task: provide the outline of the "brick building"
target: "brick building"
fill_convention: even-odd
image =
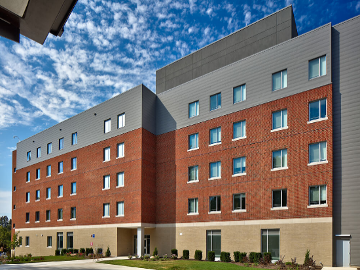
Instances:
[[[356,176],[359,161],[353,159],[360,150],[356,132],[359,120],[350,116],[356,113],[360,96],[355,92],[359,83],[359,58],[360,16],[334,26],[327,24],[298,37],[291,5],[158,70],[156,76],[156,95],[142,84],[18,143],[17,150],[13,152],[13,228],[22,238],[22,246],[16,249],[18,254],[51,255],[56,249],[90,247],[106,249],[108,245],[113,255],[151,254],[156,246],[161,254],[169,254],[171,248],[189,249],[192,257],[196,249],[206,252],[213,249],[218,258],[220,251],[271,252],[274,259],[285,256],[287,261],[294,257],[301,258],[309,248],[316,259],[326,265],[359,265],[360,240],[359,217],[356,213],[360,200],[356,193],[360,186]]]

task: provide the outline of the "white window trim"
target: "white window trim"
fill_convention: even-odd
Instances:
[[[188,217],[189,216],[199,215],[199,213],[197,212],[195,213],[187,213]]]
[[[63,219],[57,219],[57,221],[63,221]]]
[[[40,180],[40,178],[36,178],[35,180]]]
[[[187,184],[195,183],[199,182],[198,178],[197,180],[187,181]]]
[[[76,220],[76,218],[70,218],[70,221],[72,221]]]
[[[35,223],[40,223],[40,221],[35,221]]]
[[[118,185],[120,186],[116,186],[116,188],[121,188],[125,186],[123,185]]]
[[[41,199],[37,199],[36,201],[35,199],[35,202],[39,202],[40,200]]]
[[[235,210],[232,210],[232,213],[241,213],[246,212],[246,209],[239,209]]]
[[[59,172],[61,173],[58,173],[58,175],[63,174],[63,172]]]
[[[110,190],[110,188],[104,188],[101,190]]]
[[[110,218],[110,216],[102,216],[102,218]]]
[[[283,89],[287,88],[287,85],[286,87],[282,87],[283,85],[282,86],[283,80],[283,71],[287,71],[287,67],[286,69],[284,69],[280,71],[276,72],[272,74],[272,85],[273,83],[273,75],[278,74],[276,73],[280,73],[281,75],[280,80],[281,84],[280,88],[276,90],[272,89],[272,93],[273,92]],[[273,88],[273,85],[272,86]]]
[[[233,174],[232,177],[245,176],[246,174],[246,172],[244,173]]]
[[[194,150],[198,150],[200,148],[198,147],[196,148],[188,149],[187,152],[194,151]]]
[[[327,117],[312,120],[311,121],[307,121],[307,124],[310,124],[323,121],[328,120],[328,116],[325,116]]]
[[[276,210],[288,210],[288,206],[284,207],[273,207],[269,210],[273,210],[271,211]]]
[[[221,177],[213,177],[208,179],[209,181],[221,179]]]
[[[57,196],[57,198],[62,198],[63,196],[64,195],[60,196]]]
[[[242,139],[246,139],[248,137],[244,136],[245,137],[239,137],[231,140],[233,141],[237,141]]]
[[[78,169],[76,167],[75,169],[71,169],[71,171],[74,171]]]
[[[220,145],[222,143],[220,142],[216,142],[218,143],[209,144],[209,146],[213,146]]]
[[[52,198],[50,197],[51,198],[46,198],[46,200],[50,200]]]
[[[74,196],[78,194],[76,193],[71,193],[70,196]]]
[[[124,213],[123,215],[117,215],[114,217],[124,217]]]
[[[272,168],[271,171],[275,171],[286,170],[289,168],[287,167],[280,167],[278,168]]]
[[[45,220],[45,222],[50,222],[52,220]]]
[[[31,221],[28,221],[24,223],[28,224],[31,223],[29,222]]]
[[[52,175],[48,175],[48,176],[45,177],[47,178],[52,177],[50,176]]]
[[[288,129],[288,126],[279,128],[275,129],[272,129],[271,132],[275,132]]]
[[[326,204],[311,205],[307,205],[307,208],[315,208],[328,207],[328,206],[327,202]]]
[[[327,164],[328,162],[328,160],[326,160],[324,161],[316,162],[308,163],[307,166],[311,166],[323,164]]]
[[[123,156],[116,157],[116,159],[121,159],[125,157],[125,155]]]
[[[208,214],[221,214],[221,211],[212,211],[210,212],[209,210]]]
[[[30,203],[30,201],[26,201],[26,203]]]

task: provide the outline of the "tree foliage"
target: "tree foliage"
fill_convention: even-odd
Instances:
[[[9,220],[7,216],[4,216],[0,217],[0,247],[3,247],[4,249],[5,250],[9,248],[10,248],[11,244],[11,219]]]

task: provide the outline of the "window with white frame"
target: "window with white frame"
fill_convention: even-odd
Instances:
[[[322,56],[322,57],[317,58],[309,61],[309,79],[311,79],[322,76],[326,75],[326,56]]]
[[[281,150],[273,151],[272,154],[272,161],[273,169],[282,168],[287,168],[287,149],[283,149]]]
[[[117,158],[125,157],[124,156],[124,143],[121,143],[117,144]]]
[[[188,167],[188,182],[197,181],[199,180],[198,175],[198,165],[194,165],[196,166],[192,166]]]
[[[35,200],[40,200],[40,190],[36,190],[36,194],[35,192],[36,196],[35,194]]]
[[[75,158],[71,158],[71,170],[76,170],[77,168],[77,157],[73,157]]]
[[[47,166],[46,175],[47,177],[51,176],[51,165],[49,165]]]
[[[108,119],[104,121],[104,133],[107,133],[111,131],[111,119]]]
[[[118,129],[124,127],[125,125],[125,113],[121,113],[123,114],[119,114],[118,117]]]
[[[30,238],[31,237],[27,236],[25,238],[25,246],[28,247],[30,246]]]
[[[26,177],[26,182],[30,182],[30,172],[31,171],[27,172]]]
[[[193,134],[189,135],[189,148],[188,148],[189,150],[193,149],[197,149],[198,147],[198,133]]]
[[[47,247],[50,247],[48,248],[52,247],[52,236],[47,236]]]
[[[58,163],[58,173],[63,173],[63,161],[62,161]]]
[[[46,221],[50,221],[51,213],[51,211],[50,210],[46,210]]]
[[[309,121],[319,120],[320,119],[325,119],[327,116],[326,99],[320,99],[322,100],[317,100],[309,103]]]
[[[233,161],[233,175],[242,174],[246,173],[246,157],[240,157],[238,158],[234,158]]]
[[[261,232],[261,251],[262,253],[266,252],[270,252],[273,260],[279,260],[280,256],[280,230],[278,229],[262,229]]]
[[[110,215],[110,203],[104,203],[103,206],[103,217],[109,217]]]
[[[327,203],[327,194],[326,185],[320,185],[316,186],[311,186],[309,189],[309,205],[326,205]]]
[[[242,193],[238,194],[233,194],[233,211],[237,211],[244,210],[246,209],[245,198],[245,193]]]
[[[28,211],[26,214],[26,220],[25,218],[27,224],[28,223],[30,222],[30,214]]]
[[[210,145],[215,144],[221,143],[221,127],[216,127],[218,128],[211,129],[210,132]]]
[[[76,219],[76,207],[71,207],[70,215],[70,219]]]
[[[38,147],[37,150],[37,158],[40,158],[41,156],[41,147]]]
[[[59,141],[59,150],[63,149],[64,147],[64,138],[60,138]]]
[[[287,70],[284,70],[273,74],[272,77],[272,91],[274,91],[288,87],[287,86]]]
[[[287,126],[287,109],[283,109],[272,113],[272,128],[273,130],[282,128],[286,128]]]
[[[287,207],[287,189],[282,189],[280,190],[273,190],[272,193],[272,208],[278,208]]]
[[[233,88],[233,102],[234,104],[242,101],[246,100],[246,84],[244,84],[237,87]]]
[[[41,212],[37,211],[35,213],[35,222],[39,222],[40,220],[40,213]]]
[[[210,96],[210,111],[211,111],[221,108],[221,93],[217,93],[217,94]]]
[[[327,160],[327,143],[325,142],[321,142],[317,143],[311,144],[309,146],[309,163],[324,162]]]
[[[72,182],[71,185],[71,195],[75,195],[76,193],[76,182]]]
[[[37,169],[36,170],[36,179],[40,179],[40,168],[39,168]]]
[[[209,212],[220,212],[221,210],[221,197],[219,196],[210,196],[209,199]]]
[[[103,189],[110,189],[110,175],[105,175],[103,178]]]
[[[71,143],[72,145],[76,145],[77,143],[78,137],[77,132],[73,133],[72,134],[72,139]]]
[[[26,202],[30,202],[30,192],[26,192]]]
[[[243,138],[246,137],[246,121],[241,121],[233,123],[233,139]]]
[[[51,188],[49,187],[50,188],[46,188],[46,199],[50,199],[51,197]]]
[[[117,187],[123,187],[124,185],[124,172],[121,172],[117,173]]]
[[[47,154],[51,154],[52,152],[52,143],[48,143],[47,146]]]
[[[220,178],[221,176],[221,161],[216,162],[210,163],[210,179],[215,178]]]
[[[194,101],[196,102],[189,103],[189,118],[191,118],[195,116],[199,115],[199,101]]]
[[[28,151],[27,154],[27,161],[30,161],[31,159],[31,151]]]
[[[63,185],[58,185],[58,197],[63,197]]]
[[[190,198],[192,199],[188,199],[188,214],[197,214],[198,212],[198,198]]]
[[[124,203],[122,200],[121,202],[117,202],[117,216],[124,216]]]
[[[63,220],[63,209],[58,209],[58,220]]]
[[[104,147],[104,161],[110,161],[110,147],[106,147],[105,149]]]

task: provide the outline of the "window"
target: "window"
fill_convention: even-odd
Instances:
[[[63,162],[62,161],[58,163],[58,171],[59,175],[61,173],[63,173]]]
[[[221,197],[219,196],[211,196],[209,199],[209,212],[220,212],[221,210]]]
[[[196,134],[189,135],[189,150],[194,149],[198,149],[198,133],[194,133]]]
[[[211,129],[210,132],[210,145],[214,144],[221,143],[221,127],[216,127],[218,128]]]
[[[30,214],[28,211],[26,214],[26,223],[29,223],[30,221]]]
[[[103,217],[109,217],[110,215],[110,204],[108,203],[104,203],[103,206]]]
[[[71,185],[71,195],[75,195],[76,193],[76,182],[72,182]]]
[[[40,200],[40,190],[36,190],[36,193],[35,200]]]
[[[47,146],[47,154],[51,154],[52,152],[52,143],[48,143]]]
[[[217,93],[217,94],[210,96],[210,111],[217,110],[215,109],[221,108],[221,93]]]
[[[13,210],[16,210],[16,205],[13,205]]]
[[[107,133],[111,131],[111,119],[107,119],[109,120],[105,120],[104,123],[104,133]]]
[[[67,249],[73,249],[73,232],[67,232]]]
[[[63,220],[63,209],[58,209],[58,220]]]
[[[47,247],[52,247],[52,236],[47,236]]]
[[[246,100],[246,86],[244,83],[243,85],[236,87],[233,90],[233,102],[234,104],[242,101]]]
[[[287,168],[287,149],[283,149],[281,150],[273,151],[272,156],[273,169],[282,168]]]
[[[244,210],[246,209],[245,204],[245,193],[242,193],[238,194],[233,194],[233,211],[239,211]]]
[[[192,166],[188,168],[188,182],[197,181],[199,180],[198,175],[198,166],[196,165],[197,166]]]
[[[76,170],[77,168],[77,158],[75,157],[73,158],[71,158],[71,170]]]
[[[199,101],[194,101],[196,102],[189,103],[189,118],[191,118],[195,116],[199,115]]]
[[[58,232],[57,235],[57,249],[62,249],[63,247],[63,234],[62,232]]]
[[[327,143],[325,142],[319,142],[321,143],[310,144],[309,147],[309,163],[321,162],[325,162],[327,159]]]
[[[106,147],[108,148],[104,148],[104,161],[109,161],[110,159],[110,147]]]
[[[118,144],[117,145],[117,156],[118,158],[123,157],[124,157],[124,143],[120,143]]]
[[[274,91],[288,87],[287,86],[287,70],[284,70],[273,74],[272,77],[272,91]]]
[[[70,215],[71,213],[70,218],[71,219],[76,219],[76,207],[71,207],[71,210]]]
[[[28,247],[29,247],[30,243],[30,241],[29,236],[26,236],[25,239],[25,243],[26,241],[25,246]]]
[[[215,178],[220,178],[221,176],[221,162],[219,161],[217,162],[210,163],[210,179]]]
[[[50,221],[51,214],[50,210],[46,210],[46,221]]]
[[[327,196],[326,185],[320,185],[318,186],[313,186],[309,188],[309,204],[312,205],[326,205],[327,203]]]
[[[287,207],[287,189],[282,189],[280,190],[273,190],[272,193],[272,207],[275,208]]]
[[[19,245],[22,246],[22,239],[23,239],[21,235],[19,238]]]
[[[103,189],[110,189],[110,175],[105,175],[103,178]]]
[[[36,169],[36,179],[40,179],[40,168],[38,169]]]
[[[26,202],[30,202],[30,192],[26,192]]]
[[[246,121],[238,121],[240,122],[233,123],[233,138],[234,140],[240,138],[245,138],[246,136]]]
[[[239,158],[234,158],[233,161],[233,175],[242,174],[246,173],[246,157],[241,157]]]
[[[191,198],[193,199],[188,199],[188,214],[197,214],[198,212],[198,198]]]
[[[277,111],[272,113],[272,128],[273,130],[287,127],[287,109],[285,109],[283,110]]]
[[[327,116],[326,103],[326,99],[323,99],[315,101],[309,103],[309,121],[312,121],[320,119],[325,119]]]
[[[30,172],[31,171],[27,172],[26,178],[26,182],[30,182]]]
[[[16,186],[14,186],[14,193],[16,190]]]
[[[124,185],[124,172],[121,172],[117,173],[117,187],[123,187]]]
[[[76,145],[77,143],[77,139],[78,135],[77,137],[77,132],[73,133],[72,134],[72,139],[71,143],[72,145]]]
[[[48,165],[47,168],[46,173],[47,171],[46,175],[47,177],[51,176],[51,165]]]
[[[46,189],[46,199],[50,199],[51,197],[51,188],[50,187]]]
[[[27,152],[27,161],[30,161],[31,159],[31,151]]]
[[[58,197],[63,197],[63,185],[59,185],[58,188]]]
[[[221,248],[221,231],[219,230],[209,230],[211,231],[206,231],[206,253],[207,255],[209,251],[214,251],[215,253],[215,259],[216,261],[220,260]]]
[[[322,56],[322,57],[317,58],[309,61],[309,79],[311,79],[325,75],[326,75],[326,56]]]
[[[121,202],[117,202],[117,216],[124,216],[124,203],[123,201]]]
[[[40,217],[40,213],[41,212],[37,211],[35,213],[35,222],[39,222]]]
[[[41,156],[41,147],[38,147],[37,150],[37,158],[40,158]]]
[[[123,114],[118,115],[118,129],[124,127],[125,125],[125,113],[121,113]]]
[[[59,141],[59,150],[63,149],[64,147],[64,138],[60,138]]]
[[[264,229],[262,230],[261,231],[261,249],[262,253],[267,252],[271,252],[272,259],[275,260],[279,260],[280,256],[279,252],[280,248],[280,236],[280,230],[278,229]]]

